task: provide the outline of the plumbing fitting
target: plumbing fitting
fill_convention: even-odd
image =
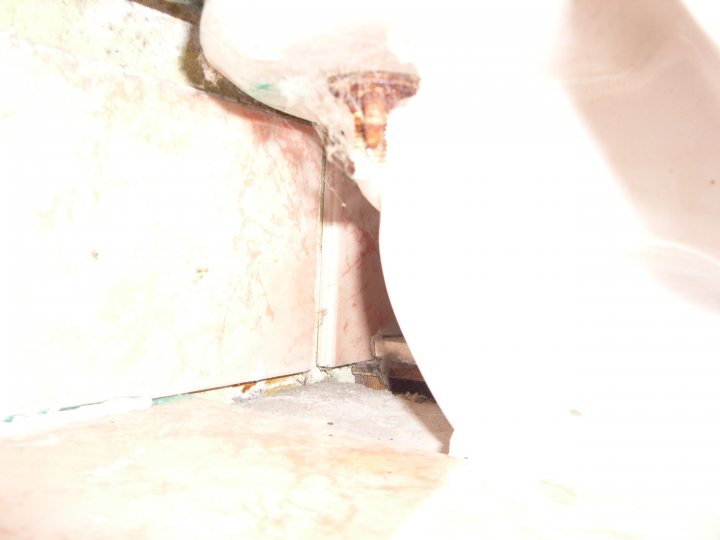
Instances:
[[[384,160],[386,148],[385,132],[388,113],[402,100],[413,96],[418,91],[419,77],[411,74],[380,71],[366,71],[339,75],[328,78],[330,90],[335,97],[343,100],[354,117],[356,140],[362,144],[369,155],[380,161]]]

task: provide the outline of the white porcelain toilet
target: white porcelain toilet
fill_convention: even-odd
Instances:
[[[443,2],[425,8],[370,1],[351,9],[346,3],[327,0],[248,6],[232,0],[205,0],[200,36],[207,60],[246,92],[266,104],[326,126],[330,155],[349,164],[364,193],[381,211],[381,256],[389,295],[404,334],[429,386],[455,429],[451,453],[470,458],[497,477],[552,481],[581,490],[643,498],[648,504],[702,516],[702,526],[688,518],[694,538],[716,538],[720,530],[720,50],[710,36],[720,36],[720,9],[715,1],[601,0],[510,1],[489,3]],[[416,93],[377,112],[387,126],[384,140],[367,149],[371,105],[354,114],[337,90],[338,81],[362,80],[366,73],[377,73],[385,92]]]

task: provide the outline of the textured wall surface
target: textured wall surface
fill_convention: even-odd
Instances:
[[[5,223],[0,235],[10,264],[3,267],[1,314],[7,319],[0,343],[0,416],[128,395],[159,396],[257,380],[368,359],[370,337],[382,329],[397,330],[380,269],[377,242],[379,215],[364,199],[353,182],[328,165],[324,222],[321,226],[322,147],[308,124],[267,111],[207,68],[200,57],[196,11],[192,17],[171,16],[179,5],[153,0],[6,0],[0,10],[0,149],[0,197]],[[317,262],[321,228],[325,230],[323,257]]]
[[[399,330],[385,287],[380,260],[378,238],[380,215],[363,196],[355,183],[339,169],[329,163],[325,177],[323,238],[322,243],[322,263],[319,304],[320,308],[319,348],[318,365],[332,367],[370,359],[372,355],[370,348],[370,338],[378,332],[394,334]]]
[[[313,366],[315,341],[315,292],[319,230],[322,149],[311,129],[166,81],[128,73],[119,67],[82,58],[7,34],[0,34],[0,77],[5,82],[0,92],[1,202],[6,225],[0,234],[7,261],[2,271],[4,326],[0,388],[0,412],[16,413],[38,407],[70,405],[117,396],[144,394],[157,396],[304,371]]]
[[[181,18],[168,13],[192,15],[193,11],[186,6],[160,0],[3,0],[0,16],[0,30],[6,30],[36,43],[65,50],[77,56],[119,66],[126,70],[202,89],[244,101],[248,99],[228,81],[212,72],[207,72],[207,64],[200,58],[201,52],[198,36],[197,16]]]

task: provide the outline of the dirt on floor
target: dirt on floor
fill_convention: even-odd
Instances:
[[[390,391],[371,389],[361,385],[328,380],[309,385],[287,388],[248,399],[237,401],[237,406],[247,409],[261,411],[326,429],[331,434],[350,434],[378,441],[405,449],[447,453],[452,428],[437,404],[414,394],[394,395]]]

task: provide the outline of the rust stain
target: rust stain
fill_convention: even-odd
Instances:
[[[196,273],[194,279],[193,277],[193,282],[195,283],[199,283],[205,276],[208,271],[208,267],[196,267],[195,271]],[[219,338],[220,340],[221,342],[221,338]]]
[[[331,93],[337,98],[342,99],[354,116],[356,137],[364,142],[366,149],[370,150],[380,159],[384,159],[386,146],[385,133],[388,113],[402,100],[414,96],[418,89],[420,79],[415,75],[382,71],[367,71],[334,76],[329,78],[329,85]]]

